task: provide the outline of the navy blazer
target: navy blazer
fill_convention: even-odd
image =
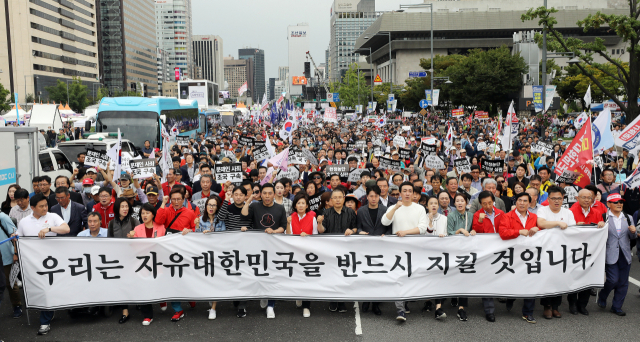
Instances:
[[[88,227],[87,224],[87,211],[84,205],[77,203],[73,201],[70,201],[71,208],[70,217],[68,224],[70,228],[70,232],[67,234],[58,234],[58,236],[72,236],[74,237],[78,235],[78,233]],[[56,214],[63,218],[60,205],[57,204],[51,208],[51,212]]]

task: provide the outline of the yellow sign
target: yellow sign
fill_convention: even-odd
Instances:
[[[423,108],[420,112],[420,114],[424,116],[425,115],[427,114],[427,111],[424,109]]]
[[[330,102],[330,106],[336,108],[337,108],[336,104],[334,102]]]
[[[382,84],[382,80],[379,74],[377,75],[376,76],[374,80],[374,84]]]

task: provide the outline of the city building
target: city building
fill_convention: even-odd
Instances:
[[[294,26],[288,26],[287,32],[288,46],[288,65],[289,75],[287,76],[288,96],[297,97],[302,96],[302,89],[303,85],[293,83],[294,78],[297,78],[304,75],[304,63],[307,62],[306,54],[309,50],[309,27],[308,23],[301,23]]]
[[[274,100],[275,94],[275,84],[276,78],[269,78],[269,84],[267,88],[267,98],[269,101]]]
[[[192,41],[194,64],[197,67],[200,74],[196,75],[195,79],[205,79],[215,83],[220,87],[224,86],[224,66],[223,41],[220,36],[212,35],[193,35]]]
[[[505,45],[513,49],[514,43],[514,34],[520,32],[541,31],[537,20],[523,22],[520,18],[528,6],[520,2],[500,0],[485,1],[479,0],[467,0],[463,1],[433,1],[433,26],[434,30],[433,51],[434,55],[466,54],[471,49],[486,49],[495,48]],[[380,75],[383,82],[391,81],[396,85],[403,85],[413,71],[424,71],[419,65],[421,58],[430,58],[431,15],[429,7],[420,4],[401,12],[383,13],[356,41],[353,52],[368,56],[366,60],[373,64],[374,73]],[[605,27],[587,32],[577,25],[577,21],[599,11],[603,13],[620,15],[628,14],[628,4],[624,7],[605,0],[595,0],[587,2],[579,0],[549,0],[548,7],[559,9],[554,15],[558,22],[554,27],[565,36],[571,36],[592,42],[596,37],[603,39],[605,46],[623,61],[628,61],[628,54],[625,50],[626,46],[622,39]],[[555,63],[563,68],[567,66],[568,58],[556,58]],[[603,58],[593,55],[596,62],[606,62]]]
[[[278,99],[282,94],[287,92],[287,80],[276,80],[274,83],[274,98],[272,99]]]
[[[252,85],[248,82],[253,76],[253,59],[235,59],[231,56],[224,58],[224,77],[228,84],[228,90],[231,98],[238,98],[238,90],[246,81],[247,83],[247,94],[242,94],[246,96],[252,96],[253,92]]]
[[[167,64],[169,68],[174,71],[176,67],[180,68],[183,78],[192,78],[193,67],[192,63],[193,59],[192,48],[192,19],[191,0],[155,0],[156,39],[159,48],[165,51],[167,55]],[[176,81],[175,72],[165,81]]]
[[[159,94],[157,82],[157,62],[154,14],[154,3],[147,0],[103,0],[95,2],[98,6],[100,33],[100,65],[102,77],[102,82],[111,92],[120,91],[134,91],[141,92],[145,96],[154,96]]]
[[[351,64],[357,62],[359,55],[353,51],[356,40],[383,12],[375,12],[375,0],[334,0],[331,9],[330,27],[331,32],[327,60],[326,64],[330,66],[328,78],[333,82],[340,81]]]
[[[77,77],[88,87],[89,95],[95,97],[99,88],[99,40],[97,10],[93,2],[86,0],[69,1],[21,0],[5,0],[3,5],[0,5],[0,20],[4,31],[0,38],[0,83],[12,93],[18,93],[18,103],[25,103],[27,94],[33,94],[36,101],[49,99],[45,87],[56,85],[58,80],[71,83],[73,77]]]
[[[285,66],[282,66],[278,68],[278,80],[282,80],[283,81],[288,79],[289,73],[289,67]]]
[[[166,79],[168,79],[170,74],[170,70],[167,64],[167,56],[165,52],[161,48],[156,48],[157,62],[157,76],[158,94],[163,96],[163,82],[166,82]]]
[[[238,50],[239,59],[253,59],[253,77],[250,81],[253,86],[250,88],[254,89],[252,94],[253,100],[257,102],[261,101],[262,97],[266,93],[265,74],[265,59],[264,50],[251,48],[244,48]]]
[[[172,81],[174,82],[164,82],[163,85],[163,96],[167,97],[178,98],[179,94],[178,87],[178,82]]]

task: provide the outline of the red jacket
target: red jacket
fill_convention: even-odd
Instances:
[[[189,208],[183,207],[177,211],[171,206],[166,207],[158,209],[154,222],[165,227],[167,234],[176,233],[181,231],[186,228],[191,229],[193,232],[195,229],[195,225],[194,221],[196,217],[195,212]],[[171,226],[169,227],[170,224],[178,213],[181,213],[179,217],[175,220]]]
[[[586,218],[578,201],[571,206],[570,210],[573,212],[576,223],[581,222],[585,224],[596,224],[599,222],[603,221],[602,215],[603,213],[597,206],[593,207],[592,206]]]
[[[101,203],[94,204],[93,211],[99,213],[101,217],[101,227],[106,228],[107,228],[110,221],[114,219],[114,210],[113,206],[114,202],[114,197],[112,197],[112,199],[108,207],[104,208],[103,207]]]
[[[520,234],[519,231],[523,229],[529,230],[530,229],[537,226],[537,215],[528,211],[528,216],[524,228],[518,215],[517,208],[508,213],[504,214],[500,221],[498,233],[503,240],[508,240],[517,238]]]
[[[479,222],[479,215],[482,213],[486,214],[485,210],[481,208],[474,213],[472,226],[472,230],[474,230],[478,233],[499,233],[500,223],[505,213],[499,209],[494,206],[493,210],[495,214],[494,218],[495,226],[489,218],[485,217],[482,223]]]
[[[164,182],[166,183],[162,183],[162,187],[164,196],[170,196],[170,192],[172,188],[172,187],[169,186],[168,182]],[[184,185],[186,189],[188,194],[188,198],[191,198],[192,194],[192,188],[189,186],[185,184],[179,183],[174,183],[174,185],[179,184]],[[158,199],[160,200],[161,203],[162,201],[162,199]]]

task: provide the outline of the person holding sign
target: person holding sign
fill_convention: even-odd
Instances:
[[[498,233],[503,240],[508,240],[517,238],[521,236],[530,237],[534,236],[539,230],[537,226],[537,215],[533,213],[529,212],[528,208],[532,200],[530,196],[526,191],[515,196],[516,209],[508,213],[501,219]],[[522,317],[526,322],[534,324],[537,322],[533,316],[533,312],[535,304],[535,299],[524,299],[524,303],[522,311]],[[510,310],[513,306],[515,299],[507,299],[507,309]]]
[[[388,226],[392,225],[392,233],[399,237],[403,237],[410,234],[426,234],[428,226],[427,214],[422,206],[413,202],[414,185],[409,182],[401,183],[400,192],[401,201],[398,201],[394,206],[390,206],[381,220],[382,225]],[[406,310],[404,301],[396,301],[397,316],[396,319],[403,322],[407,320],[405,313]]]

